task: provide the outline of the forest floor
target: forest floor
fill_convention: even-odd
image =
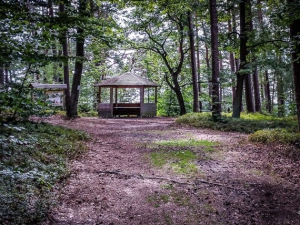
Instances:
[[[161,224],[172,225],[225,225],[229,224],[246,225],[282,225],[287,224],[300,225],[300,160],[290,156],[284,146],[274,145],[260,145],[249,143],[245,134],[200,129],[176,124],[174,118],[79,118],[72,120],[66,120],[60,116],[54,116],[45,121],[53,124],[86,131],[92,138],[88,143],[89,151],[79,158],[70,162],[71,176],[62,184],[58,185],[55,191],[58,196],[58,205],[51,210],[48,219],[44,224],[61,225],[74,224],[91,225],[101,224],[110,225],[157,225]],[[191,175],[177,173],[169,167],[155,167],[147,156],[158,149],[152,149],[151,144],[160,140],[178,140],[180,139],[200,139],[219,142],[214,151],[208,152],[202,152],[201,148],[193,149],[199,156],[195,163],[199,172]]]

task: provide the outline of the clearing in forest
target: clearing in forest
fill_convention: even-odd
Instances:
[[[138,224],[149,225],[168,224],[172,225],[233,224],[256,224],[267,225],[300,224],[300,208],[299,169],[298,162],[280,153],[280,146],[269,146],[255,145],[248,142],[246,135],[239,133],[223,132],[200,129],[179,125],[171,118],[120,118],[116,119],[88,118],[80,118],[73,120],[65,120],[59,116],[48,119],[49,123],[68,127],[85,131],[92,136],[92,140],[88,143],[89,151],[80,158],[70,163],[71,175],[62,186],[57,186],[58,206],[51,211],[48,221],[44,224],[82,224],[133,225]]]

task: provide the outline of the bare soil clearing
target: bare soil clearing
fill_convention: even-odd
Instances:
[[[120,118],[116,119],[98,118],[80,118],[72,120],[65,120],[58,115],[47,120],[51,124],[64,126],[85,131],[92,136],[92,140],[88,143],[89,151],[79,159],[70,162],[71,175],[62,188],[57,188],[56,192],[59,196],[59,202],[49,215],[49,219],[45,224],[61,225],[74,224],[94,225],[98,224],[113,225],[153,225],[168,224],[166,225],[197,225],[208,224],[223,225],[227,224],[280,225],[289,224],[300,225],[300,176],[299,159],[293,159],[287,154],[282,154],[281,146],[265,146],[248,143],[246,134],[232,133],[193,128],[176,124],[173,118]],[[154,149],[149,148],[150,144],[158,140],[185,139],[189,138],[218,141],[220,144],[213,153],[205,153],[205,157],[198,158],[196,164],[200,172],[196,175],[188,175],[176,173],[170,169],[154,167],[146,156]]]

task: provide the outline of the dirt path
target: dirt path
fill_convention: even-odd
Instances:
[[[53,117],[47,122],[86,131],[94,138],[88,145],[90,150],[82,158],[72,162],[69,166],[73,173],[61,190],[56,190],[59,195],[59,204],[51,213],[46,224],[74,224],[94,225],[98,224],[113,225],[155,225],[163,224],[172,225],[192,225],[213,224],[217,225],[234,224],[280,225],[287,224],[300,225],[300,211],[299,162],[267,150],[267,146],[256,146],[248,143],[245,135],[237,133],[229,133],[207,130],[201,130],[185,126],[179,126],[171,118],[127,118],[113,119],[91,118],[81,118],[70,121],[57,117]],[[199,173],[193,176],[176,173],[170,169],[153,167],[146,155],[154,150],[148,146],[155,141],[171,139],[201,139],[218,141],[220,144],[213,153],[208,153],[196,162]]]

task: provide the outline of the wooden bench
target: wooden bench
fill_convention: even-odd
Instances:
[[[138,102],[137,104],[133,103],[118,103],[113,105],[113,115],[116,116],[126,115],[128,116],[133,115],[140,116],[140,105]]]

